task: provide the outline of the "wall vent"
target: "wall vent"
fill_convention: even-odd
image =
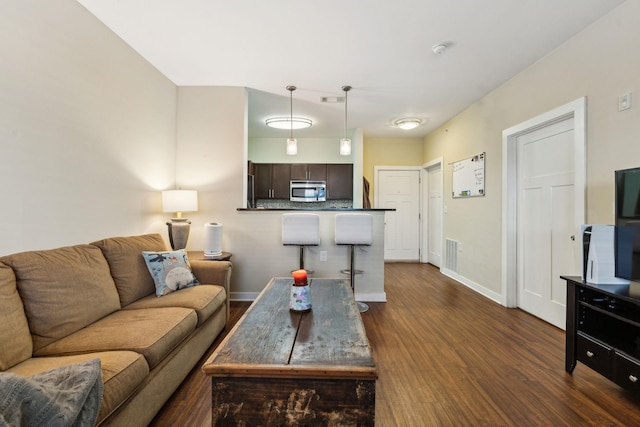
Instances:
[[[345,101],[345,97],[321,97],[321,102],[324,103],[344,103]]]
[[[459,273],[459,269],[458,256],[460,242],[455,240],[450,239],[446,239],[445,244],[445,268],[457,274]]]

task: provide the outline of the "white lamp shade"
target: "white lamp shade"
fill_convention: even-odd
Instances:
[[[286,154],[289,155],[296,155],[297,153],[297,140],[295,139],[289,138],[288,140],[287,138],[286,150]]]
[[[162,192],[162,196],[163,212],[196,212],[198,208],[197,190],[167,190]]]
[[[346,138],[344,138],[340,140],[340,145],[339,152],[340,150],[340,155],[345,156],[351,155],[351,140]]]

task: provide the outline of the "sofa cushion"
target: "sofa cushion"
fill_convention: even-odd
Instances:
[[[117,311],[71,335],[50,344],[33,353],[37,356],[59,356],[111,350],[118,351],[134,351],[143,354],[151,370],[196,328],[197,316],[194,310],[178,307],[161,308]]]
[[[99,423],[120,406],[143,382],[149,373],[149,369],[145,359],[141,354],[130,351],[109,351],[69,356],[55,357],[36,357],[26,360],[7,371],[25,377],[34,375],[63,365],[79,363],[95,358],[99,358],[101,362],[103,389],[103,396],[97,423]]]
[[[16,277],[18,291],[22,300],[32,336],[34,351],[47,345],[52,342],[71,334],[119,309],[120,305],[118,294],[107,263],[99,248],[91,245],[77,245],[49,250],[18,253],[4,257],[0,260],[13,268]]]
[[[195,310],[198,317],[198,327],[220,309],[226,307],[226,292],[223,286],[216,285],[202,285],[181,289],[180,291],[171,293],[159,299],[153,295],[147,296],[129,305],[124,309],[158,308],[163,307],[183,307]]]
[[[177,290],[198,285],[199,283],[193,274],[191,268],[186,251],[181,250],[175,251],[161,251],[159,252],[145,251],[142,254],[150,274],[153,278],[156,291],[156,296],[160,297],[171,293]]]
[[[138,299],[155,292],[155,286],[142,255],[142,251],[167,251],[168,247],[160,234],[150,234],[146,235],[110,238],[91,243],[100,248],[108,262],[120,297],[120,302],[123,307]]]
[[[33,349],[31,337],[27,320],[22,302],[16,288],[16,279],[12,269],[10,267],[0,263],[0,341],[2,344],[0,351],[0,371],[4,371],[16,364],[31,357]]]

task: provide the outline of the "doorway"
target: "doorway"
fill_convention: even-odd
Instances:
[[[579,246],[575,239],[585,219],[586,160],[585,155],[586,127],[586,98],[581,98],[570,103],[503,131],[503,170],[502,291],[503,305],[510,307],[519,307],[562,329],[565,325],[564,282],[559,278],[560,274],[573,275],[579,272]],[[558,155],[560,151],[564,154],[561,160]]]
[[[374,172],[375,176],[374,187],[375,208],[395,209],[395,211],[389,211],[385,213],[384,250],[384,261],[420,261],[420,167],[414,167],[374,166]]]
[[[443,191],[443,180],[442,167],[443,159],[440,158],[423,165],[423,202],[421,220],[422,218],[422,238],[421,263],[429,263],[439,268],[441,267],[443,242],[442,239],[443,233],[442,229],[443,225],[443,203],[442,199]]]

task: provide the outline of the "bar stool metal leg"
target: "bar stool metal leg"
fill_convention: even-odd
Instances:
[[[355,269],[355,245],[350,245],[350,268],[349,272],[350,276],[350,283],[355,297],[355,275],[362,272]],[[366,303],[356,301],[360,313],[368,312],[369,307]]]
[[[302,245],[300,245],[300,254],[299,265],[299,269],[304,270],[309,274],[313,274],[314,271],[313,270],[305,269],[304,264],[304,246]]]

